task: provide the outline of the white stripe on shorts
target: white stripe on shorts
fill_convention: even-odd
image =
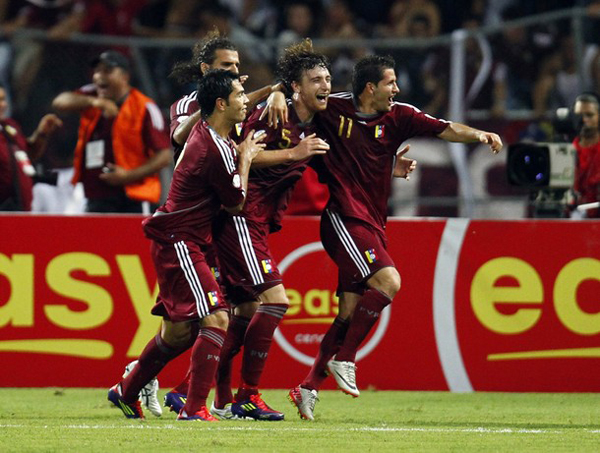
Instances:
[[[238,234],[238,238],[247,267],[253,280],[253,284],[256,285],[264,283],[263,276],[257,259],[255,254],[250,235],[245,218],[240,216],[232,216]]]
[[[338,214],[328,210],[326,211],[339,238],[342,244],[348,253],[350,257],[360,272],[362,277],[365,278],[370,274],[370,271],[366,259],[362,255],[349,233]]]
[[[194,267],[185,242],[182,241],[175,243],[175,247],[179,261],[181,267],[193,293],[196,303],[197,310],[200,318],[202,318],[209,315],[209,311],[207,301],[199,278]]]

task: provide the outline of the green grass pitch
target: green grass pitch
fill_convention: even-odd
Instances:
[[[512,394],[490,393],[456,394],[440,392],[363,391],[357,400],[336,391],[322,391],[315,410],[316,420],[312,422],[300,420],[294,408],[287,400],[286,390],[268,390],[262,395],[271,406],[285,412],[286,420],[282,422],[230,421],[215,423],[193,422],[176,422],[173,413],[165,413],[159,419],[147,412],[146,421],[128,420],[106,400],[106,389],[6,389],[0,389],[0,452],[215,452],[397,452],[540,451],[547,452],[600,451],[600,394]]]

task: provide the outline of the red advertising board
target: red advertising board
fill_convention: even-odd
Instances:
[[[464,219],[392,219],[388,225],[389,248],[402,277],[402,288],[359,351],[357,379],[361,388],[472,391],[598,391],[600,380],[600,222],[544,220],[514,221],[471,221]],[[161,321],[149,313],[157,293],[156,279],[149,255],[149,243],[142,235],[139,216],[94,216],[72,217],[22,215],[1,215],[0,220],[0,378],[0,386],[53,386],[108,387],[119,379],[125,364],[137,357],[148,340],[156,333]],[[317,218],[287,218],[282,232],[271,236],[271,246],[283,276],[291,305],[276,334],[262,382],[264,388],[287,388],[296,384],[306,375],[320,340],[337,311],[335,292],[336,269],[320,245]],[[166,367],[159,377],[162,388],[174,385],[185,375],[189,358],[185,354]]]

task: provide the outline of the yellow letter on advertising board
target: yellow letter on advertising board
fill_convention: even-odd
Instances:
[[[300,292],[294,289],[286,289],[286,294],[288,298],[290,304],[285,316],[292,316],[296,315],[300,313],[301,307],[302,298]]]
[[[600,313],[587,313],[579,307],[577,299],[577,290],[580,284],[585,280],[595,280],[600,281],[600,261],[592,258],[579,258],[568,263],[559,273],[556,279],[554,289],[554,303],[557,315],[560,320],[568,329],[577,334],[584,335],[594,335],[600,333]],[[599,302],[597,293],[595,302]]]
[[[33,326],[34,322],[34,302],[33,298],[34,284],[34,257],[30,254],[16,254],[12,255],[12,259],[3,254],[0,254],[0,275],[7,279],[10,287],[8,302],[0,305],[0,328],[10,324],[16,327],[26,327]]]
[[[518,308],[514,314],[503,314],[496,309],[495,304],[499,303],[506,304],[541,304],[543,300],[543,289],[539,275],[533,267],[525,261],[511,257],[500,257],[491,260],[480,267],[473,278],[470,294],[472,307],[476,317],[488,329],[501,334],[519,334],[533,327],[541,317],[541,309],[535,308]],[[494,284],[502,277],[511,277],[517,280],[519,286],[513,287],[498,287]]]
[[[44,311],[50,321],[59,326],[69,329],[79,329],[83,330],[92,329],[100,326],[109,320],[112,314],[113,308],[111,295],[103,288],[95,284],[74,279],[70,274],[76,270],[80,270],[91,276],[110,276],[110,268],[104,259],[95,254],[80,252],[75,252],[59,255],[50,262],[46,270],[46,279],[49,287],[56,293],[65,297],[80,301],[87,305],[87,309],[83,311],[72,310],[66,305],[44,305]]]
[[[331,310],[333,314],[337,316],[339,313],[339,298],[335,291],[332,294],[332,304],[333,302],[332,310]]]
[[[306,293],[305,298],[305,309],[307,313],[312,316],[329,315],[330,313],[330,291],[328,290],[311,289]],[[318,304],[314,303],[318,300]]]
[[[127,354],[128,357],[135,357],[139,356],[150,338],[158,332],[162,318],[152,315],[150,311],[154,304],[158,295],[159,287],[157,281],[151,293],[141,262],[139,255],[116,255],[118,266],[137,316],[139,324],[134,337],[128,349]]]

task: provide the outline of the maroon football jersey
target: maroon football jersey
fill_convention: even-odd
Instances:
[[[174,162],[176,162],[183,148],[173,140],[173,134],[180,123],[199,110],[199,104],[197,101],[197,91],[193,91],[193,92],[184,96],[170,106],[170,137],[174,152]]]
[[[313,161],[322,182],[327,183],[330,193],[330,199],[328,207],[342,215],[363,220],[381,228],[385,225],[387,214],[387,204],[391,188],[391,181],[396,152],[404,141],[415,136],[435,136],[441,133],[449,123],[435,118],[422,112],[412,105],[395,102],[388,113],[364,114],[358,112],[351,93],[345,92],[330,95],[326,111],[318,113],[314,120],[317,134],[328,141],[330,149],[326,154]]]
[[[143,223],[146,236],[160,241],[173,242],[186,239],[193,240],[201,244],[207,244],[212,241],[211,226],[214,218],[222,205],[226,207],[235,207],[244,200],[244,192],[241,185],[241,178],[237,171],[237,155],[232,140],[220,137],[205,121],[199,121],[193,128],[184,148],[183,155],[174,172],[166,203],[158,209],[154,216],[146,219]]]
[[[248,196],[242,213],[247,219],[262,223],[270,224],[271,231],[278,231],[281,227],[281,219],[290,199],[293,187],[301,177],[303,172],[308,166],[309,159],[300,161],[257,169],[251,169],[249,177],[248,190]],[[309,123],[301,123],[294,110],[292,102],[288,100],[288,122],[281,124],[275,129],[267,125],[266,119],[258,120],[264,107],[260,106],[254,110],[247,119],[243,127],[243,136],[245,137],[253,130],[257,133],[262,130],[267,134],[263,140],[266,145],[266,150],[276,150],[294,148],[306,136],[311,135],[313,126]]]

